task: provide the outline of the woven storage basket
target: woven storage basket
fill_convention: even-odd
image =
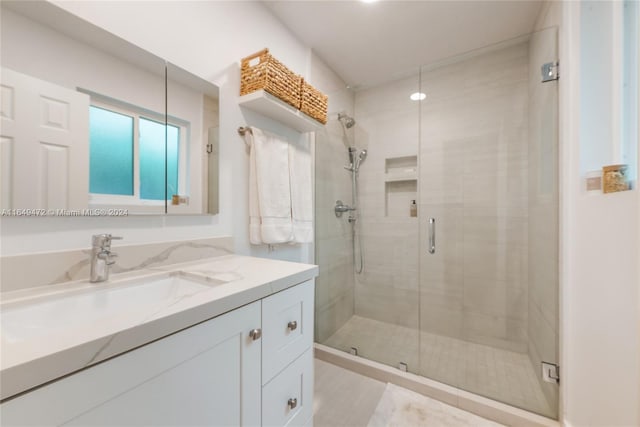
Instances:
[[[327,118],[328,96],[324,94],[309,84],[303,79],[302,82],[300,110],[304,113],[323,124],[327,124]]]
[[[300,108],[300,94],[302,78],[291,71],[279,61],[269,54],[269,50],[265,49],[248,56],[241,60],[241,83],[240,96],[245,95],[261,89],[275,96],[296,108]],[[257,64],[251,66],[250,62],[256,58],[260,59]]]

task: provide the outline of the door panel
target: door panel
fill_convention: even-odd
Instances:
[[[43,209],[82,209],[88,207],[89,102],[89,96],[54,84],[3,68],[2,73],[2,99],[1,122],[3,143],[11,141],[11,151],[3,149],[2,163],[21,165],[2,173],[3,186],[9,189],[8,193],[3,192],[2,208]]]
[[[428,96],[421,106],[420,125],[420,374],[456,387],[550,417],[557,417],[557,385],[543,382],[540,377],[541,360],[557,361],[557,303],[558,288],[557,257],[558,238],[557,171],[558,162],[557,81],[542,83],[541,64],[557,60],[557,29],[551,28],[522,39],[501,44],[468,54],[437,67],[424,67],[421,73],[421,91]],[[430,238],[435,234],[435,250],[431,250]]]

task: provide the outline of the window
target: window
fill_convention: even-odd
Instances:
[[[638,119],[639,113],[638,109],[639,83],[639,65],[640,45],[639,41],[640,31],[639,27],[640,15],[640,6],[637,1],[626,0],[623,4],[623,25],[622,34],[623,40],[622,44],[623,54],[622,65],[623,69],[622,102],[622,162],[629,165],[629,178],[632,182],[638,178],[638,173],[636,169],[638,152]]]
[[[163,124],[162,116],[129,107],[125,108],[93,100],[90,109],[90,177],[89,190],[92,204],[130,204],[162,205],[175,194],[180,194],[179,184],[181,148],[181,142],[186,134],[186,125],[178,123]]]

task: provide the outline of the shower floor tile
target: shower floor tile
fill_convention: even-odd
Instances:
[[[406,363],[410,372],[539,414],[554,418],[556,414],[545,398],[528,355],[429,333],[405,327],[358,316],[353,316],[345,324],[322,344],[348,352],[352,347],[356,348],[359,356],[396,367],[401,363]]]

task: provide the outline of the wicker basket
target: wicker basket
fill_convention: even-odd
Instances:
[[[275,96],[296,108],[300,108],[301,88],[302,78],[291,71],[279,61],[269,54],[269,50],[265,49],[248,56],[241,60],[241,83],[240,96],[245,95],[261,89]],[[259,57],[258,63],[250,66],[250,62]]]
[[[630,190],[630,184],[628,178],[628,166],[621,164],[608,166],[603,167],[603,193],[609,193]]]
[[[327,124],[327,118],[328,96],[324,94],[303,80],[302,79],[301,97],[300,110],[304,113],[323,124]]]

